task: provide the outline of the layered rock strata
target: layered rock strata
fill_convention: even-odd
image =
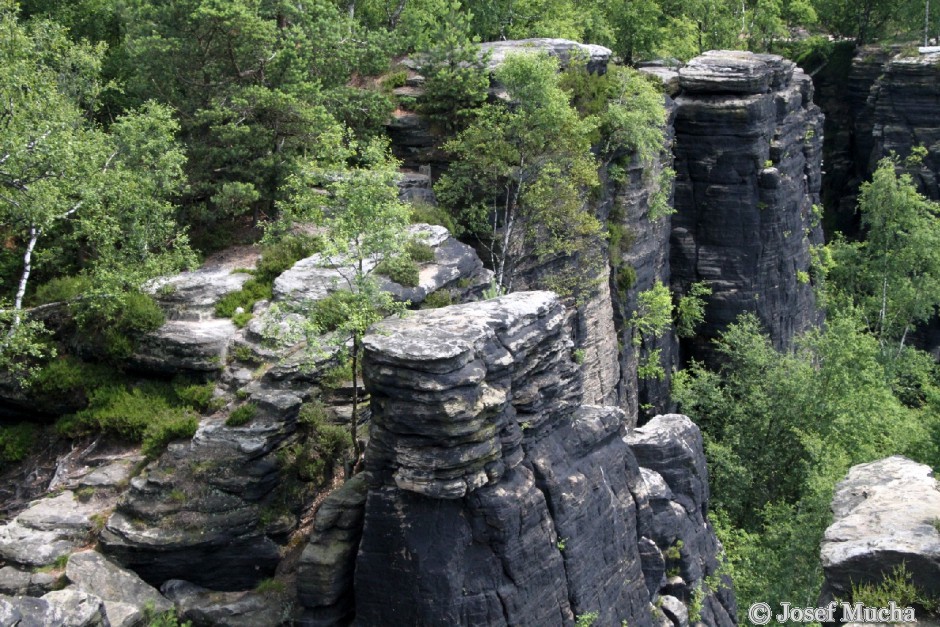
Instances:
[[[466,624],[571,625],[577,616],[596,615],[596,624],[652,625],[657,610],[651,603],[663,594],[686,603],[717,567],[717,542],[706,523],[707,487],[700,433],[687,417],[666,416],[627,438],[626,417],[619,408],[585,405],[565,325],[565,309],[551,292],[522,292],[483,302],[449,307],[384,322],[365,342],[364,376],[372,398],[373,421],[363,484],[344,489],[336,498],[351,507],[342,521],[331,506],[319,516],[298,575],[306,625],[344,624],[353,606],[356,624]],[[734,625],[734,600],[729,591],[709,590],[703,596],[707,624]],[[649,469],[638,466],[637,454],[648,460]],[[355,526],[361,510],[361,540]]]
[[[716,50],[699,56],[679,71],[680,94],[676,97],[675,140],[676,183],[671,255],[672,285],[681,293],[693,282],[706,280],[713,292],[708,301],[705,322],[691,348],[694,355],[709,354],[710,341],[742,312],[753,311],[759,316],[777,347],[785,347],[794,336],[818,320],[808,274],[811,246],[822,242],[822,234],[812,209],[819,199],[823,115],[812,101],[813,87],[809,77],[793,63],[778,56]]]

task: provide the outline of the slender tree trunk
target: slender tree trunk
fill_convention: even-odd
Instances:
[[[20,323],[20,312],[22,308],[22,304],[31,271],[31,257],[38,239],[41,236],[42,230],[34,225],[30,229],[30,238],[24,256],[24,265],[23,270],[15,297],[14,304],[14,316],[12,325],[8,335],[11,337]]]

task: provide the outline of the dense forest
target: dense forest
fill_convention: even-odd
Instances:
[[[101,428],[158,450],[167,440],[196,431],[191,412],[210,402],[192,381],[176,381],[155,393],[167,419],[164,425],[127,419],[144,400],[121,369],[137,338],[163,324],[164,315],[143,288],[152,278],[196,267],[203,257],[233,245],[258,244],[265,254],[251,281],[216,311],[244,326],[255,301],[270,298],[272,277],[313,251],[341,258],[360,255],[353,294],[334,299],[311,314],[309,333],[339,329],[352,339],[352,373],[368,325],[402,308],[380,294],[361,261],[369,255],[386,258],[378,271],[404,283],[425,250],[400,236],[409,221],[441,224],[476,247],[495,274],[493,295],[514,290],[518,280],[516,246],[543,256],[580,256],[579,275],[548,277],[542,284],[578,301],[600,236],[614,247],[623,236],[584,211],[602,169],[616,177],[626,145],[642,160],[653,160],[663,148],[665,115],[660,88],[630,68],[652,58],[685,61],[711,48],[780,53],[818,66],[833,52],[834,40],[915,45],[940,32],[940,10],[911,0],[591,0],[310,0],[123,0],[0,0],[0,365],[7,383],[78,406],[55,427],[62,438]],[[916,153],[885,158],[859,194],[859,233],[828,232],[803,283],[813,283],[826,323],[799,338],[787,353],[776,352],[754,316],[743,316],[717,343],[720,367],[693,362],[673,377],[673,401],[704,430],[713,497],[711,517],[725,548],[725,571],[733,580],[742,614],[755,600],[814,605],[822,581],[817,546],[827,524],[833,488],[851,465],[897,453],[940,467],[940,372],[932,356],[913,346],[914,331],[931,320],[940,301],[940,206],[919,194],[907,171],[919,165]],[[432,118],[451,166],[434,184],[440,206],[399,202],[393,189],[398,164],[390,153],[385,122],[397,108],[416,110]],[[548,56],[514,56],[497,71],[507,99],[488,99],[489,79],[479,41],[555,36],[607,46],[621,62],[599,77],[574,62],[564,73]],[[632,322],[641,333],[655,334],[672,324],[690,336],[701,317],[705,285],[676,304],[662,285],[644,295]],[[0,468],[27,456],[40,428],[29,421],[1,426]],[[418,97],[396,94],[408,75],[406,61],[418,66],[426,80]],[[65,321],[40,314],[52,303],[67,303]],[[315,236],[295,226],[312,221],[329,229]],[[668,214],[668,170],[658,210]],[[935,600],[914,597],[908,600],[933,609]]]

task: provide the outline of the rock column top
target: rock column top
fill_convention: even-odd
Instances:
[[[581,390],[565,324],[565,309],[553,292],[538,291],[516,293],[491,300],[411,313],[406,317],[382,321],[364,340],[363,376],[371,397],[373,422],[366,462],[379,482],[435,498],[460,498],[482,486],[496,482],[505,471],[521,462],[521,429],[550,429],[581,400]]]
[[[903,564],[919,587],[930,596],[940,594],[940,536],[934,524],[940,518],[940,487],[930,467],[900,456],[893,456],[877,461],[854,466],[843,481],[838,484],[831,506],[834,520],[825,532],[820,551],[828,589],[836,595],[849,593],[853,583],[876,582],[883,576],[891,575],[892,569]]]
[[[796,67],[794,63],[776,55],[737,51],[718,50],[706,52],[694,58],[684,67],[679,70],[679,84],[683,92],[701,94],[740,94],[745,95],[765,93],[772,88],[778,89],[789,81]]]
[[[491,72],[501,65],[509,55],[514,54],[532,52],[545,52],[551,56],[558,58],[562,67],[566,67],[572,58],[583,58],[590,69],[605,68],[612,54],[610,49],[600,45],[592,44],[584,44],[571,40],[556,38],[532,38],[528,39],[487,42],[479,44],[482,53],[490,53],[487,69]]]

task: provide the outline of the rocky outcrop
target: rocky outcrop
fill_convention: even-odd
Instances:
[[[692,282],[706,281],[714,293],[708,299],[705,323],[690,348],[694,355],[708,355],[709,341],[744,311],[756,312],[777,347],[785,347],[794,336],[818,320],[812,289],[808,282],[809,248],[823,239],[811,207],[819,201],[822,115],[812,101],[813,86],[808,76],[780,56],[722,51],[703,54],[678,71],[681,93],[676,97],[675,142],[676,183],[671,258],[673,288],[683,293]]]
[[[333,506],[321,512],[299,576],[307,625],[345,624],[339,599],[354,599],[356,623],[572,625],[576,616],[594,615],[598,624],[653,625],[654,601],[665,591],[687,603],[716,567],[717,542],[706,524],[707,494],[701,436],[688,418],[669,415],[635,435],[637,448],[673,483],[656,492],[645,477],[664,476],[638,465],[624,413],[619,408],[585,405],[566,327],[567,314],[555,295],[547,292],[523,292],[488,301],[423,312],[382,323],[365,341],[364,376],[372,398],[373,421],[364,482],[336,496],[351,512],[341,522]],[[734,600],[729,591],[704,591],[708,625],[734,625]],[[665,551],[678,544],[689,547],[669,559],[678,576],[667,579]],[[658,515],[651,494],[673,514]],[[361,541],[355,527],[362,506]],[[327,576],[330,564],[341,576]]]
[[[853,584],[877,584],[902,564],[926,599],[937,598],[940,593],[940,531],[937,527],[940,516],[940,487],[930,467],[899,456],[894,456],[878,461],[854,466],[843,481],[838,484],[832,503],[833,521],[824,534],[820,552],[825,578],[822,599],[824,603],[836,598],[850,599]]]
[[[409,228],[408,236],[418,242],[432,248],[434,257],[432,261],[420,264],[418,285],[413,287],[401,285],[381,275],[376,275],[381,289],[392,294],[397,301],[409,301],[412,305],[419,305],[430,294],[444,288],[453,287],[460,281],[488,283],[489,275],[484,271],[482,263],[473,249],[453,238],[445,227],[417,223]],[[351,289],[346,278],[352,276],[354,268],[336,268],[323,254],[316,254],[298,262],[274,281],[274,301],[295,304],[319,300],[340,289]],[[379,260],[367,260],[364,272],[371,272]]]

